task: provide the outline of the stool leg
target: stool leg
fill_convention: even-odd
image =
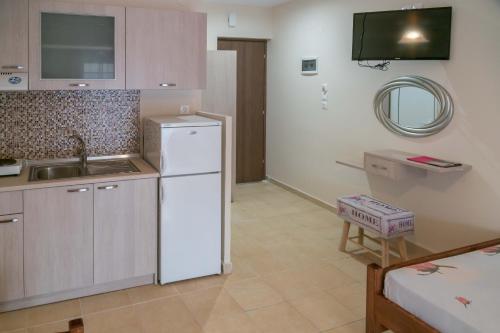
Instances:
[[[339,251],[345,252],[349,235],[350,225],[350,223],[344,220],[343,229],[341,241],[339,247]]]
[[[404,261],[408,260],[408,256],[407,251],[406,242],[404,237],[399,237],[397,241],[398,243],[398,247],[400,255],[401,260]]]
[[[382,267],[384,268],[388,266],[389,266],[390,256],[390,254],[389,241],[385,239],[381,239],[381,241]]]
[[[364,229],[360,227],[358,227],[358,243],[363,246],[364,244]]]

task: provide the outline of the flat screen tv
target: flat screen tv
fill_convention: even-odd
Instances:
[[[361,61],[368,60],[448,60],[450,56],[450,45],[452,10],[451,6],[436,8],[377,12],[355,13],[353,20],[353,32],[352,59]]]

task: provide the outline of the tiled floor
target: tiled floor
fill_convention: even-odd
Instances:
[[[83,317],[86,333],[133,333],[148,332],[183,333],[295,333],[319,332],[340,333],[364,333],[366,264],[371,260],[364,256],[353,256],[337,251],[342,222],[331,212],[267,182],[238,186],[233,207],[233,223],[232,254],[234,271],[232,275],[203,278],[162,287],[156,286],[141,287],[8,313],[0,314],[0,332],[33,333],[49,333],[65,331],[69,319]]]

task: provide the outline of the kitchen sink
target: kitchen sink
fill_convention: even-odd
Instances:
[[[87,167],[83,168],[80,164],[72,162],[56,164],[36,165],[31,166],[30,171],[29,181],[36,181],[60,179],[87,176],[105,175],[129,173],[139,172],[139,170],[129,159],[119,159],[115,160],[103,160],[89,161]]]
[[[46,166],[32,167],[30,175],[30,181],[39,180],[48,180],[65,178],[78,177],[84,175],[84,170],[78,165],[56,165],[52,166]]]

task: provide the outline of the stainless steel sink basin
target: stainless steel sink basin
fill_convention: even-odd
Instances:
[[[79,165],[56,165],[52,166],[35,166],[31,168],[30,177],[30,181],[43,180],[49,180],[66,178],[79,177],[85,174],[82,169]]]
[[[37,165],[31,166],[30,172],[29,181],[36,181],[60,179],[87,176],[103,175],[140,172],[131,161],[127,159],[120,159],[118,160],[109,160],[89,161],[87,168],[82,168],[80,164],[72,162],[70,163],[66,163],[42,165]]]

